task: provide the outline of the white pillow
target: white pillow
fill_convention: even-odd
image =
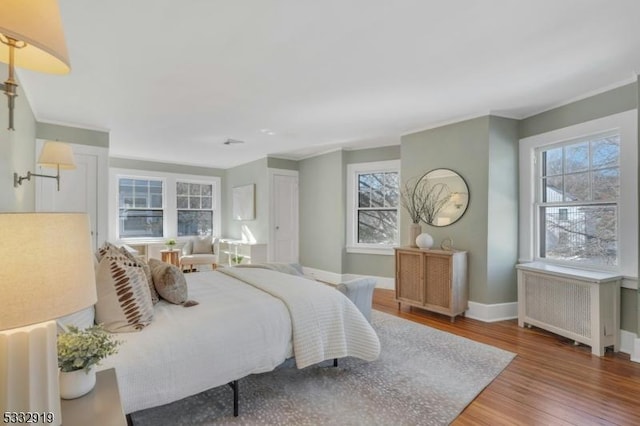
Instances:
[[[213,254],[212,240],[212,236],[210,235],[203,237],[198,237],[194,238],[193,243],[192,254]]]

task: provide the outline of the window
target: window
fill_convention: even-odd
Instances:
[[[176,235],[183,236],[213,234],[213,184],[177,181],[176,185],[177,226],[178,231]]]
[[[537,157],[539,168],[537,203],[539,223],[539,242],[538,246],[540,258],[598,266],[618,266],[618,203],[620,195],[620,133],[608,133],[545,147],[539,149]]]
[[[164,238],[178,238],[179,242],[186,241],[190,236],[208,233],[219,237],[221,230],[221,177],[144,170],[109,168],[110,182],[109,191],[115,195],[109,209],[114,213],[109,214],[109,240],[127,243],[129,239],[137,239],[131,243],[139,242],[142,238],[148,242],[164,242]]]
[[[163,181],[152,179],[128,178],[118,178],[119,233],[118,238],[163,237],[163,220],[164,216],[163,191]]]
[[[349,200],[347,248],[349,252],[384,254],[392,254],[391,248],[398,244],[399,196],[399,162],[395,160],[386,162],[352,164],[348,166],[348,186],[347,191]]]

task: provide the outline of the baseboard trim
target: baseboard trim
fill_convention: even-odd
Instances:
[[[395,279],[393,278],[373,276],[353,274],[341,274],[308,267],[303,267],[304,274],[320,281],[324,281],[332,284],[336,284],[352,280],[357,278],[368,277],[376,279],[376,288],[395,290]]]
[[[640,363],[640,339],[637,334],[624,330],[620,330],[620,346],[619,351],[630,355],[630,360],[636,362]]]
[[[517,318],[518,307],[518,303],[514,302],[495,304],[486,304],[470,301],[468,303],[469,308],[465,314],[466,317],[486,322],[495,322]]]

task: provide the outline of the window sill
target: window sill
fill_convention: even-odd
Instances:
[[[347,246],[346,251],[353,254],[361,254],[384,255],[394,255],[394,247],[365,247],[351,246]]]

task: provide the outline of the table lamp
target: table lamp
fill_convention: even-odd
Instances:
[[[0,413],[11,412],[24,412],[37,413],[40,417],[52,413],[53,422],[41,420],[40,424],[61,424],[57,355],[56,318],[79,311],[94,304],[97,300],[95,282],[94,264],[88,215],[83,213],[0,213],[0,327]]]

